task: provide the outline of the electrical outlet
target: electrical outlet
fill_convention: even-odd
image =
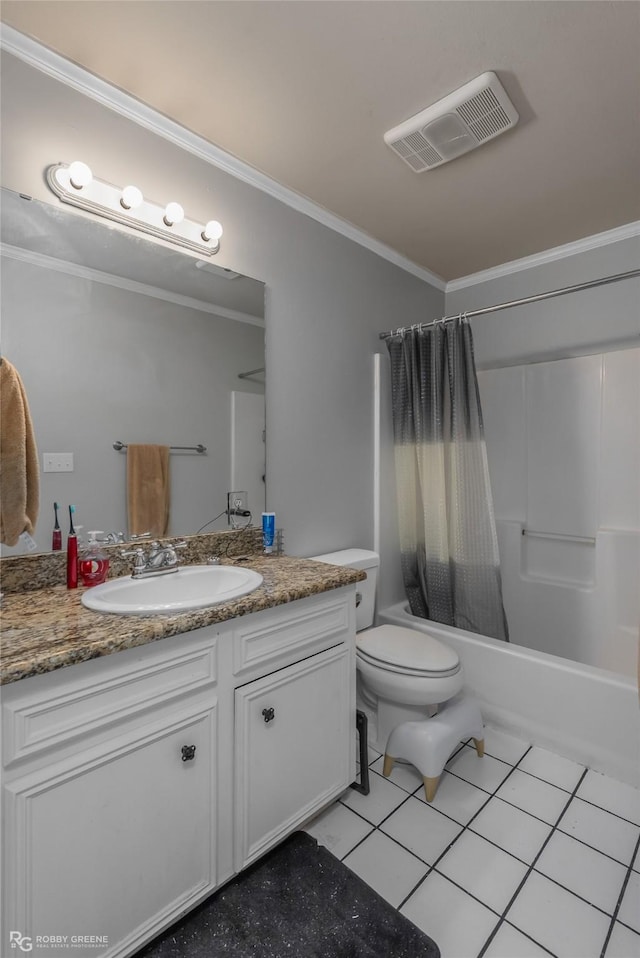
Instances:
[[[244,515],[245,512],[248,512],[248,493],[245,491],[231,491],[227,493],[227,515],[230,523],[231,521],[231,516]]]
[[[74,472],[73,453],[45,453],[43,455],[43,472]]]

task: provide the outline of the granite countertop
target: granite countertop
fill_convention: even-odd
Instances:
[[[2,658],[0,672],[0,684],[5,684],[182,633],[276,606],[360,581],[367,576],[362,571],[285,556],[250,555],[246,561],[232,560],[224,564],[244,565],[260,573],[264,580],[261,586],[249,595],[205,609],[180,614],[143,616],[100,613],[85,608],[81,603],[82,587],[69,591],[62,584],[31,591],[4,595],[2,602]]]

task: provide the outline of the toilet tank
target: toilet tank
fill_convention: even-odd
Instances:
[[[357,549],[347,549],[326,554],[309,557],[314,560],[335,565],[365,570],[367,574],[367,579],[356,584],[357,594],[360,598],[356,611],[356,632],[373,626],[375,610],[375,602],[379,564],[379,555],[372,551]]]

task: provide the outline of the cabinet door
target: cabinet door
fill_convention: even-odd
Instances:
[[[54,936],[63,936],[78,956],[98,953],[103,957],[128,953],[163,924],[167,924],[215,884],[212,824],[215,820],[213,760],[215,737],[215,709],[210,709],[147,726],[123,733],[107,746],[97,747],[15,781],[5,789],[7,819],[5,837],[10,872],[15,876],[7,918],[9,927],[30,938],[39,955],[61,955]],[[97,944],[89,944],[78,944],[78,936],[99,936]],[[193,757],[183,762],[183,746],[195,746]],[[43,936],[54,937],[50,947],[38,942]]]
[[[235,746],[236,762],[236,869],[240,870],[346,788],[352,778],[350,762],[354,714],[351,691],[352,680],[349,648],[341,645],[237,689]]]

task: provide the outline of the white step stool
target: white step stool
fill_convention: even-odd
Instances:
[[[384,757],[383,775],[388,778],[396,760],[403,759],[414,765],[420,772],[423,778],[427,802],[433,802],[441,774],[452,752],[461,741],[472,736],[478,757],[484,756],[484,730],[482,717],[476,701],[468,696],[459,695],[442,704],[435,716],[424,720],[404,722],[396,727],[389,736]]]

